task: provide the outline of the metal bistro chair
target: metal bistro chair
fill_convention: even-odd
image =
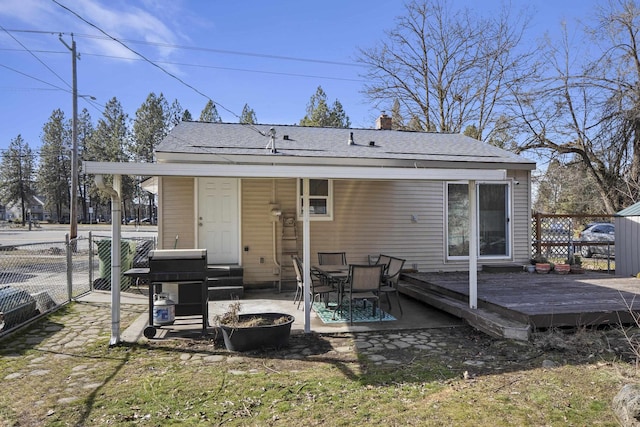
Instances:
[[[353,309],[354,301],[363,300],[365,305],[367,300],[372,301],[372,316],[374,316],[377,307],[379,313],[380,321],[382,321],[382,311],[379,306],[379,298],[378,294],[384,269],[383,265],[380,264],[376,265],[349,265],[349,276],[348,283],[350,319],[350,323],[353,323]]]
[[[319,265],[347,265],[346,252],[318,252],[318,259]]]
[[[311,274],[311,288],[312,304],[315,300],[316,296],[319,297],[325,296],[325,307],[328,306],[329,296],[330,292],[336,292],[336,289],[332,286],[321,284],[317,274],[312,271]],[[298,309],[303,299],[304,292],[303,265],[301,260],[296,256],[292,256],[294,268],[296,274],[297,286],[296,293],[294,297],[294,303],[298,303],[297,307]]]
[[[385,294],[389,305],[389,309],[391,312],[391,302],[389,297],[389,293],[395,293],[401,315],[403,314],[398,289],[398,283],[400,274],[406,260],[393,257],[390,257],[387,270],[383,277],[379,292]]]
[[[318,252],[318,265],[340,265],[347,266],[346,252]],[[331,286],[339,290],[343,284],[335,280],[331,280],[329,277],[323,276],[321,278],[323,283],[321,284]]]
[[[375,263],[376,264],[384,265],[384,270],[383,274],[387,274],[386,273],[389,267],[389,263],[392,257],[382,254],[381,253]]]

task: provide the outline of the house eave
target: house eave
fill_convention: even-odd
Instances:
[[[416,164],[412,167],[350,166],[349,167],[317,165],[255,164],[155,163],[136,163],[96,162],[88,161],[83,163],[84,173],[96,175],[166,176],[211,177],[264,178],[304,178],[327,179],[365,179],[388,180],[477,180],[498,181],[506,179],[506,169],[479,169],[427,168]]]
[[[350,157],[292,156],[275,154],[263,155],[249,154],[245,155],[231,154],[202,154],[157,152],[157,159],[158,163],[191,163],[248,164],[264,164],[271,165],[275,164],[290,165],[320,165],[350,167],[357,166],[404,168],[420,167],[425,168],[453,168],[531,170],[536,168],[535,162],[524,162],[520,159],[513,159],[490,157],[480,158],[475,156],[472,161],[469,157],[462,157],[453,160],[449,155],[441,158],[429,158],[425,156],[408,159],[390,158],[354,158]]]

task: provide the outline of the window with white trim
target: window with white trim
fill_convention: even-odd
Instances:
[[[508,183],[477,183],[477,201],[478,223],[477,227],[480,257],[509,258],[511,253],[510,208],[509,196],[510,190]],[[446,228],[447,258],[452,259],[468,258],[469,252],[469,228],[468,214],[469,210],[468,183],[447,183],[447,215]]]
[[[333,220],[333,205],[332,201],[333,197],[333,181],[328,179],[309,179],[309,190],[310,220]],[[303,180],[299,178],[297,186],[297,192],[299,201],[297,207],[297,215],[299,220],[302,220],[303,214]]]

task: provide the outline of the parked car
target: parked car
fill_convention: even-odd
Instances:
[[[151,224],[151,220],[148,218],[142,218],[141,220],[140,218],[139,224]],[[135,219],[128,220],[130,221],[128,223],[132,225],[137,224],[138,224],[137,219],[133,218]]]
[[[615,248],[614,244],[615,240],[615,226],[611,223],[597,222],[599,223],[589,223],[579,235],[580,242],[594,242],[594,245],[586,245],[582,244],[581,249],[581,255],[587,259],[595,254],[600,254],[611,257],[615,257]]]

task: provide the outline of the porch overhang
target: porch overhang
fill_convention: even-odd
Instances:
[[[459,180],[498,181],[506,179],[506,169],[460,169],[416,167],[410,168],[376,167],[366,166],[325,166],[291,165],[276,164],[272,165],[236,164],[151,163],[94,162],[88,161],[83,163],[83,169],[85,173],[97,175],[165,176],[222,177],[253,178],[300,178],[323,179],[365,179],[388,180]]]
[[[267,178],[286,178],[303,179],[303,189],[304,216],[303,223],[304,243],[303,247],[305,310],[305,332],[310,332],[310,315],[311,303],[309,299],[310,283],[310,258],[309,179],[401,180],[446,181],[467,181],[469,185],[470,248],[476,248],[472,252],[478,253],[478,243],[475,233],[477,214],[475,207],[476,199],[475,183],[481,181],[502,181],[507,179],[507,169],[459,168],[450,168],[420,167],[417,163],[412,167],[395,167],[347,165],[266,164],[176,163],[137,163],[88,161],[83,163],[83,172],[97,176],[106,175],[123,176],[121,175],[155,177],[170,176],[193,177],[230,177],[250,179]],[[477,256],[469,256],[469,304],[472,309],[477,307]],[[113,245],[119,247],[120,232],[119,221],[112,221]],[[119,322],[119,293],[112,305],[112,323]],[[117,331],[112,331],[112,342],[119,342],[119,327]],[[115,263],[119,263],[119,255],[112,255],[112,270]],[[119,287],[119,283],[112,284],[112,288]],[[121,216],[118,208],[115,217]]]

